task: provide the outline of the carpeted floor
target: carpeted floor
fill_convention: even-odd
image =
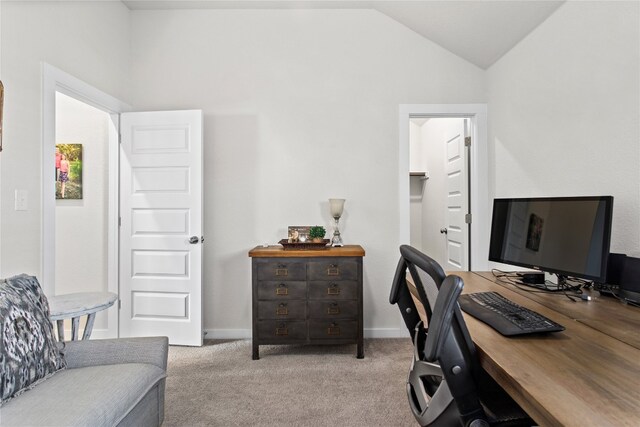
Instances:
[[[411,360],[411,343],[408,339],[365,339],[365,359],[355,359],[355,345],[337,346],[260,346],[260,361],[251,361],[251,340],[207,341],[203,347],[195,348],[170,346],[167,376],[164,426],[416,426],[409,409],[405,389],[405,380]]]

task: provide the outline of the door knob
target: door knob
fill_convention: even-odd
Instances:
[[[197,244],[200,240],[201,239],[196,236],[191,236],[189,239],[189,243],[192,244]]]
[[[445,234],[449,233],[448,232],[447,228],[441,228],[440,231],[440,233]]]

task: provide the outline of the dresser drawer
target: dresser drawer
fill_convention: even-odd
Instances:
[[[258,319],[293,319],[306,320],[306,300],[288,300],[284,301],[273,300],[269,301],[258,301]]]
[[[257,266],[258,274],[258,280],[262,281],[265,280],[306,280],[306,265],[304,262],[294,261],[284,259],[282,260],[275,260],[263,262],[259,262]]]
[[[307,276],[309,280],[358,280],[358,265],[356,261],[352,260],[323,260],[321,261],[312,261],[308,263],[308,274]]]
[[[309,302],[308,308],[309,314],[309,318],[318,319],[324,319],[357,318],[358,310],[358,305],[356,300],[314,300]]]
[[[307,285],[305,281],[265,281],[258,283],[258,298],[261,300],[279,300],[302,299],[306,299],[307,295]]]
[[[347,339],[354,340],[357,336],[357,321],[353,320],[333,320],[335,321],[328,320],[324,321],[320,320],[309,320],[309,335],[310,339]]]
[[[258,334],[260,339],[270,342],[279,341],[304,341],[307,337],[307,326],[306,321],[294,321],[272,320],[261,320],[257,322],[258,324]]]
[[[358,287],[358,282],[354,281],[309,281],[309,299],[357,299],[358,295],[357,291]]]

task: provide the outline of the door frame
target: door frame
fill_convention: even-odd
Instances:
[[[107,277],[108,291],[119,295],[118,284],[118,211],[119,183],[118,179],[119,163],[119,113],[132,110],[130,106],[114,97],[55,67],[43,62],[42,67],[42,154],[41,163],[42,167],[41,188],[42,199],[41,248],[41,277],[43,289],[46,295],[55,295],[55,217],[56,211],[55,186],[51,185],[44,177],[50,177],[55,167],[55,147],[56,91],[111,114],[111,121],[108,138],[109,142],[108,154],[109,160],[109,186],[107,222],[108,226],[107,237]],[[118,314],[109,311],[107,336],[118,337]],[[99,336],[99,331],[94,329],[94,335]]]
[[[469,207],[472,215],[471,234],[469,241],[469,251],[470,257],[468,265],[470,271],[483,271],[488,270],[488,253],[490,221],[489,211],[490,207],[489,193],[487,104],[400,104],[399,109],[399,175],[398,179],[399,187],[399,228],[400,244],[410,244],[410,228],[409,135],[409,119],[419,117],[452,117],[469,118],[471,122],[471,133],[472,143],[469,151],[470,161],[469,181],[470,202]]]

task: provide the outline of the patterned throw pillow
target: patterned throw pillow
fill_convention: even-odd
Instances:
[[[53,326],[49,318],[49,306],[46,298],[36,278],[24,274],[0,281],[0,406],[11,398],[18,395],[67,365],[57,347],[53,331]]]

